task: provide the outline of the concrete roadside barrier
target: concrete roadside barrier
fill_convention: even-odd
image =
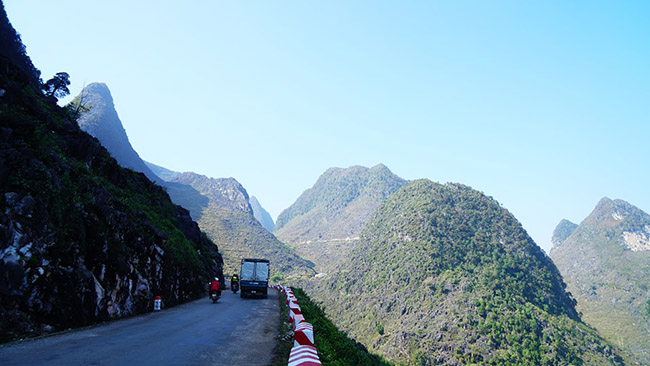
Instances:
[[[286,298],[286,304],[288,308],[289,322],[293,326],[294,334],[294,344],[289,357],[288,366],[310,366],[321,365],[315,345],[313,328],[313,324],[307,323],[297,300],[290,287],[278,285],[276,289],[284,294]]]
[[[296,326],[294,333],[294,346],[304,345],[309,346],[315,346],[314,343],[313,327],[311,323],[303,322]]]
[[[288,366],[311,366],[322,365],[319,358],[315,347],[309,346],[304,346],[296,346],[291,349],[291,352],[289,357]]]

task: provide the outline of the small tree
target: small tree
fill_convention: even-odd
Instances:
[[[88,94],[86,90],[84,85],[82,92],[69,103],[64,107],[71,119],[75,121],[85,113],[89,111],[93,107],[87,104],[86,98]]]
[[[58,72],[53,78],[49,80],[44,84],[42,86],[43,93],[48,97],[52,97],[61,98],[66,96],[71,93],[67,86],[70,85],[69,74],[65,72]]]

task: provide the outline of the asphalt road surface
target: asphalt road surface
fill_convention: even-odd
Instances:
[[[277,331],[280,318],[277,291],[270,289],[268,299],[243,299],[229,291],[223,291],[221,299],[215,304],[206,298],[164,310],[77,331],[72,331],[46,337],[0,346],[0,365],[158,365],[268,365],[273,357],[272,352],[277,342]]]

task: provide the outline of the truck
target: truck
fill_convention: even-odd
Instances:
[[[260,296],[266,298],[268,294],[269,267],[270,263],[268,259],[245,258],[241,260],[240,285],[240,296],[243,298],[249,296]]]

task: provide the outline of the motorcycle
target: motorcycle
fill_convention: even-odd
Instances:
[[[232,292],[235,294],[239,291],[239,283],[237,282],[233,283],[231,285]]]
[[[220,296],[219,292],[217,291],[211,291],[210,296],[211,299],[213,303],[215,303],[219,300]]]

